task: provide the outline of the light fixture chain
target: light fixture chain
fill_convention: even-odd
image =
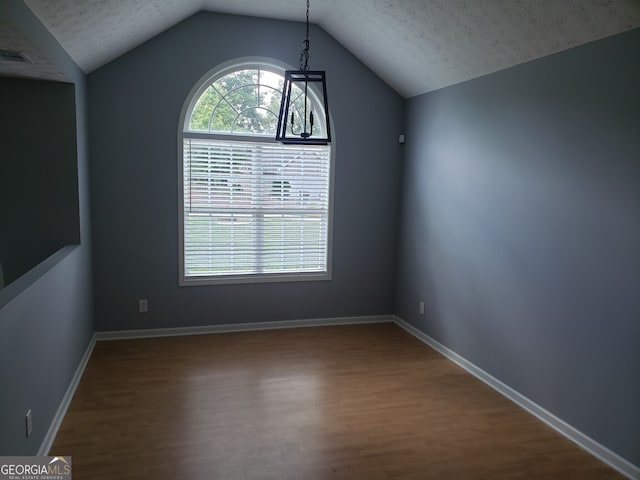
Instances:
[[[309,37],[309,12],[310,0],[307,0],[306,5],[306,37],[303,43],[304,47],[301,53],[300,58],[300,70],[308,71],[309,69],[308,65],[309,55],[309,44],[310,46]]]

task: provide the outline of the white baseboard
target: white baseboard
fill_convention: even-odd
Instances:
[[[519,406],[538,418],[576,444],[616,470],[631,479],[640,479],[640,468],[615,453],[546,410],[537,404],[491,375],[407,322],[394,315],[394,322],[399,326],[447,358],[452,361]]]
[[[100,341],[109,340],[128,339],[191,335],[250,331],[310,327],[357,324],[390,323],[394,321],[394,317],[390,315],[338,317],[311,319],[279,321],[200,326],[188,327],[131,330],[96,332],[96,340]]]
[[[96,341],[96,336],[94,334],[79,364],[63,397],[54,417],[37,453],[38,456],[44,456],[48,454],[69,406],[81,379],[87,364],[93,351]]]
[[[382,323],[393,323],[395,318],[391,315],[340,317],[299,320],[264,322],[189,327],[97,332],[93,336],[75,372],[37,453],[40,456],[48,454],[93,351],[96,341],[174,336],[263,330],[323,326]]]
[[[640,468],[605,447],[546,410],[529,399],[410,324],[395,315],[340,317],[267,322],[199,326],[195,327],[167,328],[100,332],[95,333],[71,381],[37,454],[47,456],[93,350],[96,341],[219,333],[339,325],[383,323],[395,322],[399,326],[470,373],[519,406],[538,418],[573,442],[621,473],[631,479],[640,479]]]

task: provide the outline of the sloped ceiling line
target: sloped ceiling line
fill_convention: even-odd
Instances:
[[[314,0],[311,5],[311,20],[322,27],[404,97],[411,97],[635,28],[640,27],[640,0]],[[306,3],[300,0],[24,0],[27,4],[85,72],[91,72],[200,10],[300,21],[304,20]]]

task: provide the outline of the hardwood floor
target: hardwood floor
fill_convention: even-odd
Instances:
[[[73,456],[73,479],[221,479],[225,480],[404,479],[610,479],[623,477],[395,325],[374,324],[98,342],[50,453]]]

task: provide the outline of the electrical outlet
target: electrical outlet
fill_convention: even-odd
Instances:
[[[148,300],[146,299],[140,299],[138,302],[139,311],[140,313],[144,313],[148,312]]]
[[[25,416],[26,437],[28,438],[31,436],[32,430],[32,414],[31,409],[29,409]]]
[[[422,301],[420,301],[419,306],[419,313],[422,315],[424,315],[425,311],[425,303]]]

